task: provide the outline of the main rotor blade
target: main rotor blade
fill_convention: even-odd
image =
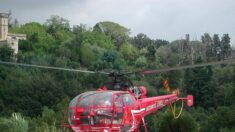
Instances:
[[[214,62],[199,64],[192,65],[182,66],[171,68],[165,68],[157,70],[149,70],[141,71],[138,73],[143,74],[153,74],[165,72],[177,70],[189,69],[192,68],[201,67],[213,65],[225,64],[230,63],[234,63],[235,61],[235,59],[229,59],[231,60],[226,60],[222,61]]]
[[[76,69],[65,68],[59,67],[46,66],[38,65],[28,64],[20,63],[8,62],[4,61],[0,61],[0,64],[9,65],[19,66],[26,67],[40,68],[43,69],[59,70],[65,71],[78,72],[84,73],[95,74],[95,73],[106,74],[108,75],[110,73],[102,72],[98,72],[86,70]]]

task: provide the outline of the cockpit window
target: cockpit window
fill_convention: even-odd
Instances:
[[[122,94],[114,94],[114,105],[115,103],[114,110],[114,117],[113,124],[121,124],[124,111],[123,106],[123,101]]]
[[[69,119],[68,120],[69,124],[74,125],[76,124],[75,119],[76,118],[75,115],[74,108],[76,105],[78,101],[78,98],[82,95],[79,95],[77,96],[70,102],[68,110],[68,115]]]
[[[70,102],[69,106],[72,107],[76,106],[77,102],[78,102],[78,98],[81,96],[79,95],[77,96]]]
[[[128,105],[133,103],[133,98],[128,94],[109,92],[99,92],[95,91],[97,92],[88,92],[80,95],[76,97],[71,101],[70,106],[73,109],[70,109],[68,113],[70,117],[69,122],[72,125],[78,124],[87,125],[89,125],[87,124],[99,126],[100,125],[121,124],[124,112],[123,108],[124,104]]]
[[[116,107],[123,107],[123,100],[121,95],[120,94],[118,95],[114,95],[114,102]]]
[[[91,95],[83,96],[82,96],[80,101],[77,105],[77,106],[84,107],[84,106],[87,107],[89,106],[91,101],[93,98],[93,96],[91,96],[95,94],[90,94]]]
[[[111,107],[112,105],[112,93],[100,93],[99,95],[98,93],[94,99],[94,101],[93,106],[96,107]]]
[[[75,97],[70,103],[68,111],[68,116],[70,117],[69,120],[68,120],[71,125],[75,125],[76,123],[77,118],[76,116],[76,112],[75,112],[77,107],[81,107],[85,108],[85,111],[81,114],[79,115],[84,116],[88,116],[89,114],[89,107],[90,103],[89,103],[92,98],[92,94],[93,95],[96,93],[94,92],[87,92],[82,94],[81,94]],[[87,118],[81,118],[81,122],[84,124],[89,124],[89,122]]]
[[[104,92],[102,93],[97,93],[95,97],[93,98],[93,102],[90,108],[91,114],[92,115],[91,122],[94,125],[110,125],[112,121],[112,95],[114,95],[110,92]]]
[[[123,94],[123,100],[126,106],[127,105],[132,105],[134,102],[133,97],[129,94]]]

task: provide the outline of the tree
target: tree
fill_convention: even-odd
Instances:
[[[44,122],[50,125],[54,125],[52,124],[55,123],[56,119],[55,120],[56,116],[56,113],[51,109],[49,109],[49,108],[45,106],[44,108],[43,106],[42,117],[41,118],[43,122]]]
[[[163,46],[170,44],[169,41],[165,40],[157,39],[154,41],[154,46],[156,46],[156,48],[160,48],[158,47]]]
[[[22,114],[17,113],[13,113],[12,116],[13,117],[7,118],[0,118],[0,129],[1,131],[16,132],[16,131],[19,132],[27,132],[28,130],[28,121],[24,119],[21,115]]]
[[[69,21],[66,19],[56,15],[52,15],[48,20],[47,18],[45,25],[48,26],[48,31],[52,33],[53,32],[55,31],[53,30],[61,29],[66,30],[70,30],[70,28]]]
[[[89,32],[85,32],[78,36],[79,38],[80,36],[81,42],[82,43],[90,43],[91,45],[100,46],[98,47],[103,48],[111,50],[115,49],[115,46],[111,37],[104,34],[105,33],[95,32],[96,31],[91,32],[87,31]]]
[[[150,118],[150,123],[148,123],[149,131],[166,132],[197,132],[198,130],[198,125],[196,122],[192,117],[187,111],[184,111],[181,116],[177,119],[174,119],[173,114],[166,110],[165,112],[159,112],[158,115],[152,116],[151,120]]]
[[[81,35],[81,34],[90,30],[91,29],[88,29],[86,24],[79,24],[81,25],[77,25],[73,26],[73,33],[77,35]]]
[[[153,45],[149,45],[147,48],[148,52],[147,51],[146,57],[148,60],[153,61],[156,59],[155,55],[156,51],[155,47]]]
[[[211,65],[206,67],[203,67],[191,69],[186,70],[185,75],[185,84],[187,89],[187,93],[189,94],[193,94],[196,99],[194,102],[194,106],[199,106],[205,108],[213,107],[215,105],[215,101],[211,98],[213,97],[215,92],[215,88],[211,86],[210,82],[212,78],[213,73]],[[197,63],[202,62],[199,58],[197,61]]]
[[[40,24],[41,23],[31,22],[31,23],[27,23],[19,27],[14,27],[9,30],[14,33],[22,33],[27,35],[27,39],[25,40],[19,41],[19,51],[22,51],[22,53],[31,52],[29,51],[34,51],[35,54],[45,54],[41,52],[48,52],[53,43],[54,45],[55,41],[53,37],[47,33],[47,31],[46,27]]]
[[[0,60],[5,61],[11,61],[13,56],[13,51],[14,53],[13,49],[12,49],[6,45],[2,47],[0,47]]]
[[[211,60],[213,57],[213,52],[212,48],[214,47],[213,44],[213,42],[211,36],[207,33],[205,33],[201,38],[203,44],[207,45],[206,46],[204,51],[206,55],[207,59],[207,60]]]
[[[102,57],[103,62],[104,61],[113,63],[117,58],[117,53],[114,51],[108,51],[104,52],[104,53]]]
[[[80,59],[82,64],[86,66],[88,66],[92,64],[92,62],[96,61],[98,59],[102,56],[103,52],[102,48],[99,47],[95,45],[92,45],[88,43],[83,43],[80,49],[80,55],[81,59]]]
[[[202,35],[201,37],[202,43],[209,45],[213,44],[212,43],[212,38],[211,37],[208,33],[204,33],[203,37]]]
[[[138,51],[137,48],[136,48],[131,44],[127,42],[123,44],[120,48],[120,52],[123,57],[129,64],[133,64],[134,62],[134,60],[136,60],[138,53],[137,55]]]
[[[142,68],[146,66],[147,66],[147,59],[143,56],[141,56],[138,58],[137,59],[135,62],[136,67]]]
[[[137,34],[133,39],[132,42],[137,48],[141,49],[150,45],[154,43],[153,42],[149,37],[146,37],[148,36],[142,33]]]
[[[216,105],[219,106],[229,106],[235,104],[235,98],[233,94],[235,91],[235,89],[233,85],[231,84],[233,83],[224,83],[219,86],[218,87],[214,97],[216,102]]]
[[[212,51],[214,55],[218,56],[217,57],[217,60],[221,60],[221,53],[222,55],[221,51],[222,49],[220,39],[218,34],[214,34],[213,38],[213,42],[215,44],[212,46],[214,46],[212,50],[214,51]]]
[[[106,34],[107,36],[111,36],[111,37],[115,44],[118,49],[125,41],[127,41],[129,33],[130,33],[130,30],[123,26],[113,22],[105,21],[104,22],[100,22],[96,24],[93,28],[93,31],[96,32],[102,32]]]
[[[229,34],[224,34],[221,40],[222,52],[222,57],[223,59],[227,58],[231,55],[231,51],[230,40]]]
[[[234,106],[230,106],[232,107],[218,107],[215,112],[211,115],[209,116],[208,120],[206,120],[201,129],[202,132],[220,132],[218,131],[222,132],[222,130],[233,131],[235,130],[234,124],[235,122],[235,110]]]
[[[56,15],[52,15],[49,19],[48,18],[45,24],[47,28],[47,32],[52,35],[55,39],[60,39],[65,40],[69,38],[68,32],[69,34],[70,32],[70,28],[69,21],[66,19]]]

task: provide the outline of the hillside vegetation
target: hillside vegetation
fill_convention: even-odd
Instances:
[[[98,23],[93,27],[88,27],[82,24],[71,27],[68,20],[57,16],[52,16],[43,24],[33,22],[18,26],[11,27],[10,31],[16,33],[22,33],[27,34],[27,40],[23,40],[19,42],[19,53],[15,56],[10,48],[6,46],[0,48],[0,60],[4,61],[39,65],[50,66],[97,71],[101,71],[113,69],[120,70],[133,71],[147,69],[158,69],[166,67],[171,67],[203,63],[228,59],[231,57],[230,39],[229,34],[213,35],[206,33],[202,35],[201,40],[191,40],[188,34],[185,39],[177,40],[170,42],[166,40],[158,39],[152,39],[142,33],[138,34],[134,37],[130,37],[130,29],[116,23],[107,21]],[[54,70],[5,65],[0,64],[0,131],[37,132],[53,132],[62,131],[60,125],[63,120],[63,113],[70,100],[77,95],[85,91],[94,90],[109,80],[107,76],[96,74],[91,74]],[[137,77],[131,78],[136,85],[142,84],[148,87],[148,96],[164,94],[163,80],[168,79],[172,88],[180,88],[181,95],[192,94],[195,99],[194,107],[185,109],[181,117],[175,120],[167,107],[154,115],[147,117],[147,124],[150,131],[169,132],[187,132],[191,131],[212,132],[224,132],[235,131],[235,64],[227,64],[225,65],[210,66],[191,69],[175,71],[153,75],[148,75],[141,78]]]

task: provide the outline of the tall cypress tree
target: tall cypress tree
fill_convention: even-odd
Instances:
[[[214,91],[214,87],[211,87],[209,82],[211,81],[212,75],[213,74],[211,66],[207,66],[209,67],[201,67],[192,69],[188,69],[185,74],[185,85],[187,89],[188,90],[186,90],[188,94],[193,94],[195,99],[194,106],[199,106],[204,108],[208,108],[215,105],[211,97],[213,97]],[[202,61],[200,58],[196,60],[196,63],[202,63]]]
[[[208,60],[212,59],[210,58],[213,57],[212,46],[213,48],[213,42],[211,36],[207,33],[206,33],[201,37],[202,43],[206,45],[206,48],[204,52],[205,52],[207,60]]]
[[[231,55],[231,51],[230,40],[229,34],[224,34],[221,41],[222,49],[222,55],[223,59],[227,58]]]
[[[213,47],[213,55],[217,57],[217,60],[220,60],[221,58],[221,44],[220,39],[218,34],[214,34],[213,39],[213,44],[214,42]]]

